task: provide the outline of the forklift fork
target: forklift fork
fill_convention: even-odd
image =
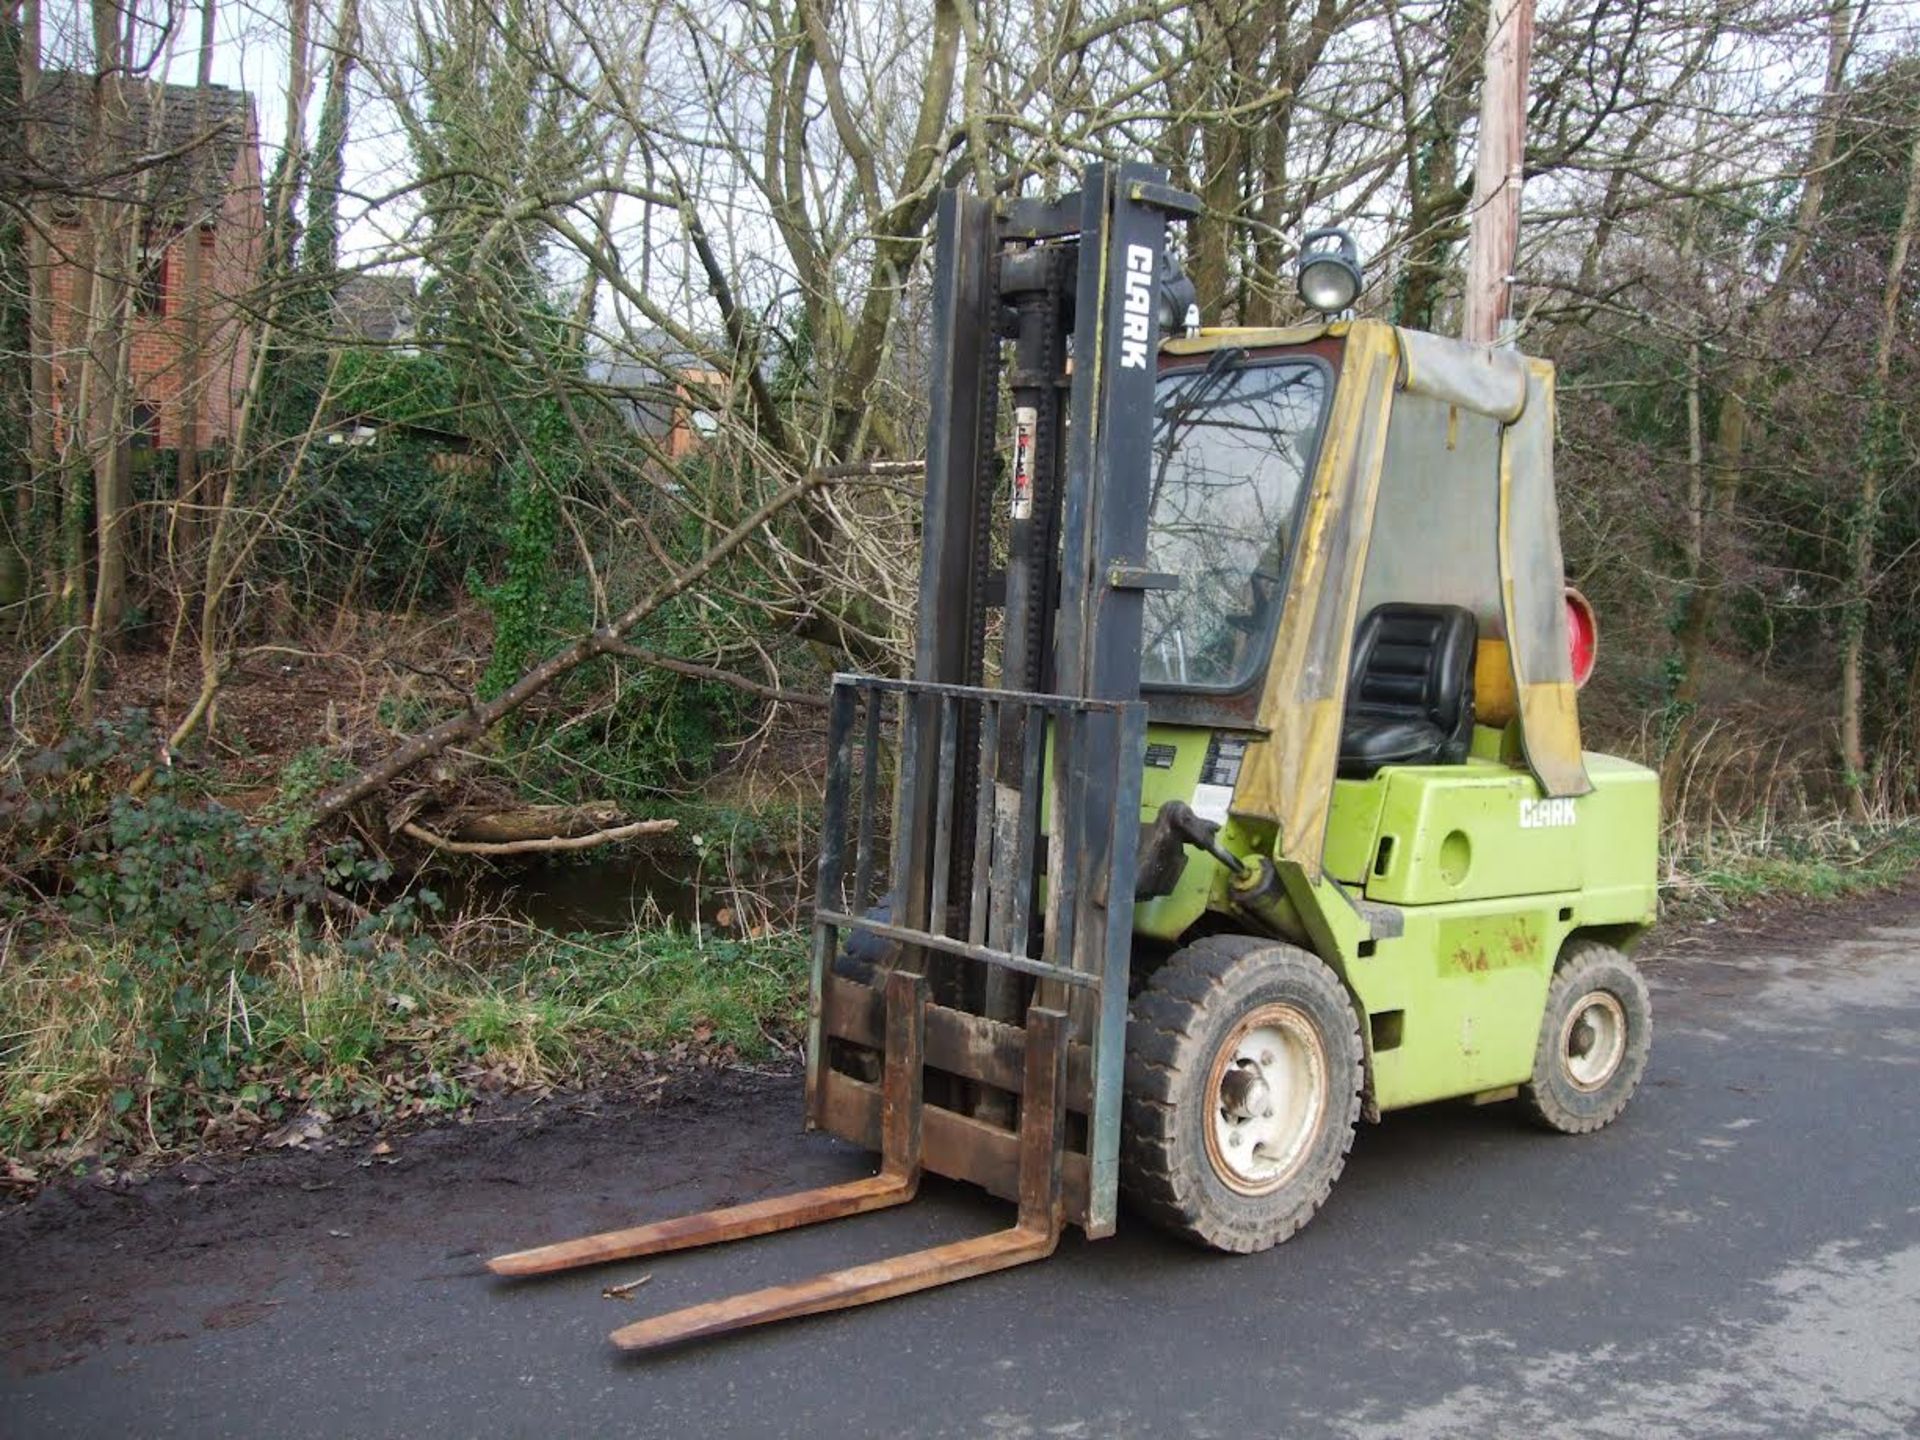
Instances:
[[[1019,1208],[1015,1225],[1000,1231],[676,1311],[620,1328],[610,1338],[622,1350],[641,1351],[775,1321],[869,1303],[1045,1258],[1056,1248],[1063,1224],[1061,1160],[1064,1138],[1068,1017],[1062,1012],[1035,1005],[1028,1013],[1025,1085],[1020,1131]],[[873,1177],[500,1255],[487,1263],[496,1275],[517,1278],[749,1238],[902,1204],[915,1197],[920,1179],[926,983],[921,975],[896,972],[887,978],[881,1172]]]

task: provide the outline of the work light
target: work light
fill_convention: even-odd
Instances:
[[[1195,283],[1169,255],[1164,256],[1160,284],[1158,319],[1161,334],[1168,337],[1180,330],[1190,334],[1199,328],[1198,294]]]
[[[1355,241],[1339,227],[1326,227],[1310,232],[1302,242],[1297,269],[1297,287],[1302,300],[1310,307],[1328,316],[1344,312],[1352,306],[1363,286]]]

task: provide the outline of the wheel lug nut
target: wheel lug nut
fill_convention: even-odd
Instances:
[[[1260,1060],[1261,1066],[1271,1066],[1274,1062],[1275,1058],[1273,1052],[1269,1050],[1261,1051]]]
[[[1229,1134],[1228,1141],[1230,1147],[1237,1148],[1242,1144],[1242,1136],[1237,1131]]]

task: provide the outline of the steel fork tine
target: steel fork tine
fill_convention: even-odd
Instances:
[[[495,1257],[486,1262],[495,1275],[518,1278],[753,1237],[902,1204],[914,1198],[917,1178],[884,1173],[851,1182],[588,1236]]]
[[[1028,1010],[1028,1044],[1020,1128],[1019,1219],[1012,1228],[818,1276],[807,1280],[704,1303],[622,1327],[609,1337],[622,1350],[643,1351],[772,1322],[858,1306],[1005,1269],[1049,1256],[1056,1247],[1062,1229],[1060,1157],[1063,1139],[1068,1022],[1064,1012],[1034,1005]]]
[[[642,1351],[767,1323],[871,1303],[1045,1258],[1056,1248],[1059,1233],[1016,1227],[900,1256],[826,1273],[792,1285],[778,1286],[697,1305],[622,1327],[611,1335],[612,1343],[623,1350]]]
[[[921,975],[895,971],[887,980],[887,1032],[884,1081],[883,1168],[878,1176],[583,1237],[495,1257],[486,1263],[494,1274],[518,1278],[754,1237],[906,1203],[916,1194],[921,1172],[921,1113],[926,985]]]

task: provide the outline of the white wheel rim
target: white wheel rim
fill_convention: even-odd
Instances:
[[[1568,1080],[1578,1089],[1589,1092],[1603,1087],[1618,1072],[1626,1052],[1627,1022],[1623,1006],[1617,997],[1606,991],[1593,991],[1581,997],[1570,1009],[1560,1035],[1561,1061]]]
[[[1291,1005],[1263,1005],[1243,1018],[1217,1052],[1209,1076],[1210,1111],[1206,1132],[1208,1157],[1221,1181],[1240,1194],[1259,1195],[1277,1190],[1299,1169],[1318,1133],[1325,1107],[1327,1065],[1319,1031],[1305,1014]]]

